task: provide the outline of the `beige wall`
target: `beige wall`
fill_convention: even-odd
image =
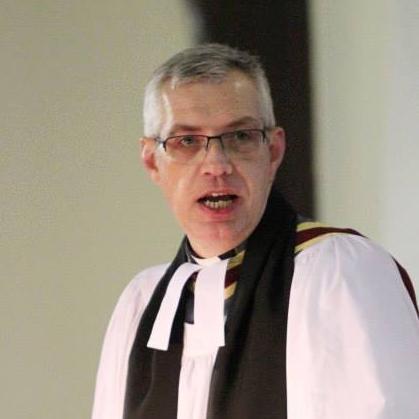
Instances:
[[[137,139],[141,133],[140,104],[145,80],[155,66],[172,53],[191,43],[191,18],[183,8],[183,1],[148,0],[116,1],[46,0],[18,1],[6,0],[1,3],[0,26],[1,71],[0,153],[1,225],[0,299],[1,417],[11,419],[73,419],[89,417],[95,372],[104,328],[118,294],[135,272],[148,265],[170,257],[178,241],[179,233],[159,195],[151,186],[138,164]]]
[[[379,0],[342,2],[329,0],[312,0],[311,5],[311,18],[313,33],[313,44],[316,145],[316,170],[320,216],[326,222],[354,227],[383,244],[407,267],[419,288],[419,261],[417,254],[419,199],[418,179],[419,143],[417,136],[419,129],[419,3],[415,0]]]

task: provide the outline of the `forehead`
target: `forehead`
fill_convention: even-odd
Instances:
[[[231,71],[222,81],[194,81],[174,86],[167,82],[163,84],[161,92],[162,134],[166,135],[177,131],[179,127],[188,127],[192,129],[203,131],[217,131],[221,130],[237,121],[252,121],[258,125],[262,124],[262,116],[258,92],[255,82],[246,75],[238,71]]]

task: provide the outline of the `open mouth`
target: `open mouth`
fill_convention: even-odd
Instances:
[[[206,207],[212,209],[218,210],[227,208],[231,206],[237,198],[237,195],[229,194],[216,193],[212,193],[197,200]]]

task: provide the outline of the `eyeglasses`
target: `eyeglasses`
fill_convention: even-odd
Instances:
[[[243,158],[252,156],[259,148],[260,144],[266,141],[266,132],[262,129],[243,129],[224,133],[216,136],[209,136],[198,134],[189,134],[169,137],[164,140],[160,138],[154,138],[163,148],[169,157],[178,162],[183,163],[190,163],[195,162],[198,156],[203,156],[208,149],[211,140],[215,139],[219,140],[223,151],[227,153],[230,158]]]

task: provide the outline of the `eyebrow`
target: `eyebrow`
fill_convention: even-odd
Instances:
[[[193,133],[193,132],[197,132],[201,131],[201,128],[197,126],[190,125],[184,124],[175,124],[171,129],[168,134],[169,135],[173,135],[177,132],[181,131]]]
[[[262,122],[261,120],[254,117],[247,116],[234,121],[233,121],[226,126],[227,129],[235,128],[241,126],[249,124],[259,124]]]
[[[241,118],[240,118],[231,122],[225,126],[224,126],[223,130],[232,130],[236,128],[240,127],[244,125],[256,124],[260,124],[263,122],[259,119],[254,117],[246,116]],[[176,134],[176,132],[183,131],[183,132],[194,133],[202,131],[202,126],[196,126],[185,124],[175,124],[172,128],[168,134],[168,136],[172,136]]]

